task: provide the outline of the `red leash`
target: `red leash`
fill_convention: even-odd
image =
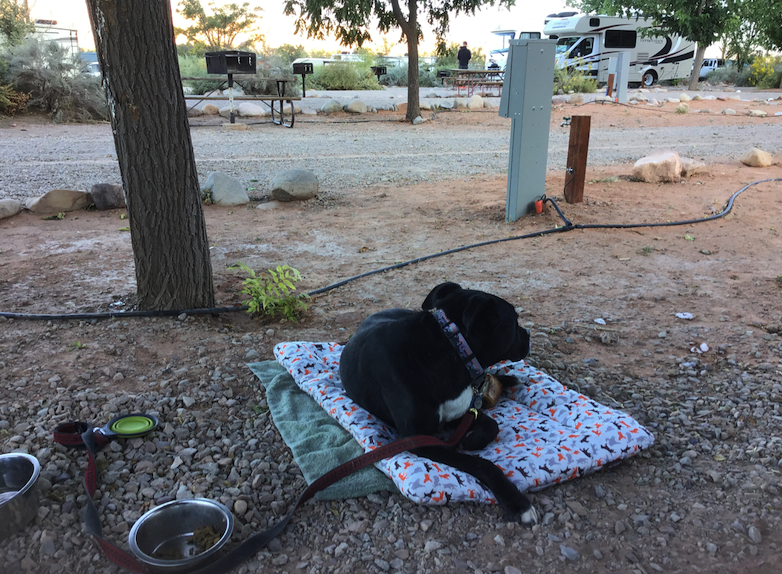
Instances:
[[[286,516],[273,527],[250,537],[228,554],[191,574],[225,574],[260,551],[284,529],[295,511],[318,492],[341,479],[365,467],[404,451],[427,446],[438,446],[455,447],[464,436],[478,413],[471,408],[463,417],[458,427],[446,441],[430,436],[420,435],[400,439],[359,456],[331,470],[309,485]],[[94,456],[110,440],[100,433],[93,433],[93,427],[83,422],[70,422],[59,425],[54,431],[54,441],[71,448],[86,448],[89,460],[83,483],[88,496],[84,522],[87,530],[96,540],[109,560],[122,568],[138,574],[147,574],[146,568],[133,556],[103,538],[99,515],[92,500],[97,482],[97,469]]]

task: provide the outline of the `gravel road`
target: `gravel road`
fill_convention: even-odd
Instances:
[[[496,108],[473,113],[486,115],[486,125],[460,124],[457,112],[424,113],[432,122],[446,125],[431,130],[431,125],[403,126],[370,113],[340,123],[338,130],[325,118],[302,114],[293,129],[283,129],[265,120],[246,131],[224,131],[213,125],[192,127],[192,137],[200,179],[203,185],[209,173],[218,170],[242,180],[253,198],[263,198],[267,181],[282,169],[307,168],[319,176],[321,197],[352,187],[369,185],[380,182],[409,183],[477,175],[498,175],[508,170],[509,122],[498,119]],[[89,190],[95,182],[122,183],[109,125],[30,126],[20,129],[5,129],[0,144],[0,198],[28,199],[58,188]],[[674,149],[684,155],[710,162],[733,159],[751,146],[759,146],[773,154],[782,148],[782,120],[720,127],[719,131],[710,126],[600,129],[591,130],[589,165],[608,165],[632,162],[657,149]],[[569,129],[555,127],[550,131],[548,170],[565,170]],[[371,104],[404,100],[404,91],[398,88],[379,93],[361,94]],[[360,93],[332,94],[345,103]],[[776,93],[763,93],[758,99],[776,98]],[[307,100],[312,109],[324,100]],[[423,95],[444,90],[421,90]]]

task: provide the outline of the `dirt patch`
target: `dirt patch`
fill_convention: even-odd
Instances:
[[[408,510],[428,525],[410,530],[402,525],[391,535],[408,551],[364,561],[359,537],[351,564],[356,572],[385,570],[381,563],[401,559],[409,571],[418,569],[398,556],[416,556],[422,572],[449,568],[494,571],[510,566],[546,571],[561,565],[560,543],[577,549],[582,558],[572,568],[592,571],[773,572],[782,558],[779,524],[780,399],[782,300],[782,184],[777,181],[755,184],[737,198],[730,214],[707,223],[626,229],[584,229],[478,247],[362,278],[315,298],[301,323],[259,322],[241,313],[189,318],[185,331],[167,327],[178,320],[124,320],[115,334],[106,334],[105,323],[89,321],[5,321],[0,324],[0,374],[7,389],[0,415],[16,425],[50,393],[49,384],[18,386],[19,379],[47,381],[54,374],[74,393],[89,383],[115,395],[145,392],[156,370],[171,365],[196,365],[210,353],[239,366],[250,347],[268,360],[275,343],[288,340],[345,341],[367,314],[390,307],[418,307],[433,285],[448,280],[495,293],[514,303],[533,334],[532,362],[599,401],[625,409],[655,431],[656,447],[619,468],[541,492],[534,497],[548,523],[530,533],[505,524],[495,509],[471,508],[460,523],[460,506]],[[353,276],[461,246],[509,238],[565,225],[554,210],[505,223],[505,177],[472,176],[434,183],[356,187],[313,202],[270,207],[263,202],[233,209],[205,206],[219,306],[241,304],[241,272],[227,268],[239,260],[258,270],[286,263],[303,272],[302,290],[310,291]],[[54,222],[26,213],[0,222],[0,311],[22,313],[74,313],[130,308],[135,287],[131,245],[120,212],[76,212]],[[782,177],[782,167],[750,168],[736,162],[710,165],[707,173],[678,184],[650,185],[629,180],[632,165],[589,166],[584,203],[567,205],[562,197],[564,175],[550,172],[545,187],[571,222],[579,224],[643,224],[693,220],[720,213],[733,193],[753,182]],[[345,526],[364,515],[371,520],[381,507],[363,501],[336,506],[310,505],[264,564],[270,568],[281,551],[307,571],[320,571],[315,555],[334,561],[332,530],[353,541]],[[650,126],[734,125],[749,119],[720,115],[720,109],[740,102],[691,102],[691,108],[710,107],[714,114],[654,114],[643,108],[590,105],[593,126],[626,130]],[[263,400],[251,374],[245,370],[230,386],[251,402]],[[492,127],[507,123],[492,114],[463,114],[459,121]],[[435,539],[462,552],[457,556],[423,550],[427,541]],[[559,127],[559,115],[574,115],[580,108],[570,106],[552,113],[552,129]],[[583,517],[566,505],[575,499],[590,509]],[[762,543],[748,537],[750,526],[762,533]],[[0,438],[5,451],[13,448],[7,433]],[[64,415],[80,418],[78,402]],[[487,533],[483,540],[465,537],[467,532]],[[679,319],[675,314],[687,312],[695,319]]]

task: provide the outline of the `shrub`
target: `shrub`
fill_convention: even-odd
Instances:
[[[30,95],[28,105],[39,109],[49,114],[55,122],[81,121],[98,119],[103,120],[108,119],[108,109],[105,94],[98,78],[82,73],[84,65],[79,55],[69,55],[64,48],[55,43],[29,38],[21,45],[11,48],[8,73],[8,77],[14,90]]]
[[[240,269],[246,272],[249,276],[244,279],[242,293],[251,297],[243,303],[248,306],[248,314],[273,318],[280,315],[292,322],[308,308],[302,299],[308,296],[299,297],[292,293],[297,290],[295,284],[302,279],[299,271],[286,265],[278,265],[275,270],[270,269],[265,272],[257,273],[242,261],[235,266],[229,267],[229,269]]]
[[[187,55],[179,55],[178,58],[180,73],[180,77],[204,77],[207,75],[205,58],[203,56]],[[184,80],[183,86],[191,88],[193,94],[200,95],[208,93],[219,88],[221,80],[199,80],[195,81],[191,80]]]
[[[594,93],[597,89],[597,80],[593,78],[587,78],[582,71],[575,68],[556,68],[554,74],[553,94],[558,94],[560,90],[564,93]]]
[[[347,63],[336,63],[316,68],[314,74],[308,77],[307,81],[313,89],[328,90],[377,90],[381,87],[369,66],[362,63],[345,62]]]
[[[408,86],[408,66],[387,67],[387,74],[380,77],[380,84],[392,87],[404,87]],[[419,87],[436,87],[436,73],[426,68],[419,68]]]
[[[749,85],[764,89],[780,86],[780,75],[782,75],[782,69],[780,66],[782,59],[777,57],[767,56],[761,56],[755,58],[749,68],[749,74],[748,79]],[[780,68],[779,72],[774,68]]]
[[[8,116],[12,116],[24,109],[30,97],[28,94],[20,93],[13,89],[11,85],[4,85],[0,84],[0,113],[4,114]]]
[[[718,68],[708,73],[706,77],[707,81],[714,84],[719,83],[735,84],[739,74],[738,68],[735,66],[727,66],[725,67]]]

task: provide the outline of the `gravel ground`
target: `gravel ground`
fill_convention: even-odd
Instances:
[[[469,115],[485,114],[486,125],[460,125],[458,112],[438,112],[436,121],[447,125],[436,131],[425,125],[402,130],[395,128],[396,119],[386,119],[372,114],[336,120],[304,116],[297,121],[302,129],[283,129],[265,120],[248,131],[225,132],[213,126],[193,126],[192,137],[201,184],[216,169],[241,180],[250,190],[251,199],[264,199],[266,183],[279,171],[303,167],[318,173],[322,198],[348,188],[383,183],[407,183],[506,173],[508,166],[509,130],[492,108]],[[23,201],[57,188],[89,190],[95,182],[122,183],[109,125],[59,126],[55,138],[47,126],[25,126],[25,131],[8,130],[0,144],[0,197]],[[782,121],[753,122],[740,125],[721,126],[718,132],[711,126],[674,127],[592,128],[588,164],[601,166],[633,162],[654,149],[675,149],[709,163],[735,158],[752,146],[759,146],[773,154],[782,149]],[[566,166],[569,131],[565,128],[550,129],[548,170],[561,172]],[[381,93],[334,93],[344,102],[357,95],[373,103],[406,100],[406,91],[396,88]],[[765,92],[761,95],[741,94],[745,101],[763,101],[781,94]],[[340,121],[340,130],[333,129],[328,121]],[[432,91],[454,94],[451,90],[424,90],[423,96]],[[323,103],[321,98],[314,100],[316,107]],[[657,95],[680,95],[681,91]],[[572,106],[562,113],[574,113]]]
[[[630,414],[655,433],[656,445],[623,465],[531,495],[543,523],[530,531],[504,520],[498,508],[460,504],[424,508],[390,492],[344,501],[309,503],[297,512],[285,532],[236,572],[336,573],[549,572],[777,572],[782,556],[780,477],[782,470],[782,318],[777,285],[752,292],[771,320],[749,325],[726,317],[709,329],[696,325],[662,331],[651,341],[625,341],[619,365],[568,350],[587,343],[590,353],[612,343],[612,324],[598,331],[590,321],[606,307],[639,310],[629,321],[644,322],[643,306],[672,305],[660,297],[609,294],[580,302],[581,322],[533,307],[524,315],[532,332],[534,352],[528,360],[567,385]],[[148,412],[160,417],[161,428],[148,438],[113,442],[99,454],[100,481],[95,498],[106,537],[124,546],[132,523],[156,503],[197,496],[216,498],[232,508],[237,521],[233,544],[276,523],[304,488],[304,479],[270,418],[261,387],[245,363],[270,358],[274,343],[289,340],[328,340],[352,327],[343,316],[375,310],[369,296],[382,279],[375,278],[318,302],[314,326],[277,324],[271,329],[238,317],[32,323],[0,318],[0,452],[26,451],[41,460],[41,504],[36,521],[17,536],[0,542],[0,573],[118,573],[81,529],[85,456],[51,443],[54,425],[73,418],[101,425],[121,413]],[[344,124],[337,130],[321,120],[300,130],[263,126],[241,133],[194,127],[193,142],[202,178],[215,168],[241,178],[262,200],[265,182],[280,169],[306,166],[318,171],[324,197],[376,182],[405,183],[499,174],[507,169],[507,133],[493,125],[464,127],[450,118],[437,131],[424,126],[399,129],[389,122]],[[94,182],[119,182],[110,129],[106,125],[57,127],[30,125],[23,131],[7,129],[0,144],[0,196],[24,199],[54,188],[88,189]],[[694,157],[728,158],[754,144],[778,152],[780,123],[766,122],[743,126],[703,127],[594,130],[589,163],[603,165],[627,162],[650,148],[692,146]],[[564,169],[567,135],[552,130],[549,169]],[[486,279],[479,254],[459,272],[474,284]],[[389,300],[404,300],[417,285],[388,281]],[[707,358],[685,351],[703,339],[719,341]],[[580,237],[582,248],[608,260],[602,240]],[[529,286],[539,302],[563,296],[553,288]],[[520,273],[511,261],[496,264],[509,274]],[[58,304],[66,305],[81,294],[68,292]],[[43,270],[57,264],[56,259],[40,261]],[[679,274],[660,267],[660,277]],[[740,257],[726,249],[722,257]]]

